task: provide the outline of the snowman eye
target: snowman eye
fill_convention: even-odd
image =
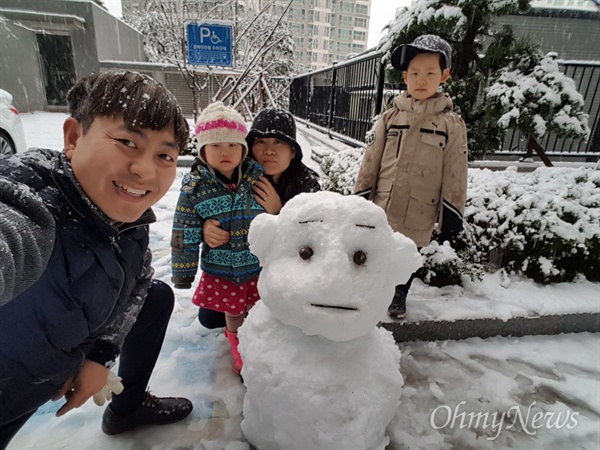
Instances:
[[[367,262],[367,257],[366,253],[360,250],[356,252],[355,252],[353,257],[353,261],[358,265],[363,265]]]
[[[311,258],[313,256],[314,252],[311,247],[307,246],[304,246],[299,249],[299,255],[303,260],[307,260]]]

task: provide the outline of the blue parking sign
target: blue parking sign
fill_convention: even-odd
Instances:
[[[188,23],[186,27],[187,35],[187,51],[188,63],[192,65],[208,65],[226,67],[233,67],[232,44],[233,24],[199,23]]]

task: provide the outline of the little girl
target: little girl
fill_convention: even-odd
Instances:
[[[176,288],[190,288],[198,269],[199,247],[203,243],[200,257],[202,276],[192,299],[194,305],[225,313],[226,328],[225,333],[231,345],[233,371],[239,375],[243,364],[238,351],[237,329],[241,326],[248,311],[259,299],[257,281],[260,270],[258,259],[249,251],[247,236],[251,220],[265,210],[255,201],[252,185],[263,173],[260,165],[247,158],[248,149],[245,137],[247,132],[243,117],[232,108],[226,106],[221,102],[215,102],[207,107],[200,116],[196,127],[197,145],[199,152],[190,172],[184,176],[174,218],[172,234],[172,280]],[[210,218],[218,220],[222,228],[230,231],[231,239],[220,247],[210,248],[203,239],[203,223]]]

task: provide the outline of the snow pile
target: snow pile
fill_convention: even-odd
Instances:
[[[240,349],[244,362],[242,373],[247,390],[244,400],[242,431],[252,444],[261,449],[334,449],[345,448],[382,449],[390,442],[384,432],[399,407],[402,378],[399,372],[400,353],[390,332],[376,326],[393,296],[395,284],[403,284],[420,265],[420,259],[414,243],[399,233],[393,233],[382,209],[360,197],[344,196],[329,192],[299,195],[286,204],[278,216],[260,215],[251,224],[249,238],[252,252],[257,255],[263,268],[258,284],[262,300],[252,309],[239,331]]]

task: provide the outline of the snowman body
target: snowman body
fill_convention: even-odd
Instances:
[[[390,332],[377,326],[393,296],[395,285],[404,283],[422,262],[413,242],[390,228],[383,209],[357,196],[342,196],[328,191],[310,194],[301,194],[288,202],[278,216],[260,215],[251,224],[249,238],[251,251],[258,257],[263,268],[258,285],[262,300],[252,309],[238,333],[240,350],[244,363],[242,374],[247,391],[244,399],[242,429],[247,439],[258,449],[383,449],[390,442],[385,432],[399,405],[403,381],[400,372],[400,352]]]
[[[345,342],[333,341],[318,335],[307,335],[295,326],[287,325],[275,317],[263,303],[259,301],[240,330],[240,347],[245,362],[243,375],[247,390],[244,400],[242,430],[247,439],[258,449],[384,449],[389,442],[385,431],[399,405],[403,381],[400,372],[400,352],[389,332],[381,328],[375,328],[365,335]],[[377,402],[378,408],[363,407]]]

